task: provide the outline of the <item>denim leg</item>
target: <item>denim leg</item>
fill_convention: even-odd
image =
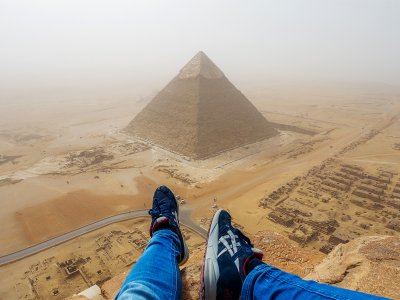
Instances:
[[[162,229],[155,232],[143,254],[134,266],[126,278],[116,299],[120,300],[127,299],[160,299],[164,300],[171,299],[181,299],[181,288],[182,286],[180,273],[177,260],[180,248],[179,241],[177,234],[168,229]]]
[[[314,281],[310,281],[304,280],[295,275],[284,272],[274,267],[264,264],[258,266],[251,271],[246,278],[243,284],[241,296],[241,300],[248,299],[274,299],[278,300],[297,299],[307,300],[311,299],[315,300],[322,299],[330,299],[347,300],[351,299],[364,300],[368,300],[387,299],[367,294],[318,283]]]

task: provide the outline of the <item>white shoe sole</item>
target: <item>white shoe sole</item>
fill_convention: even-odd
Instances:
[[[218,256],[218,249],[219,237],[218,239],[219,229],[218,220],[222,209],[219,209],[215,214],[211,223],[208,236],[207,245],[205,256],[203,264],[202,285],[202,299],[216,299],[217,295],[217,282],[220,276],[218,262],[217,260]]]
[[[189,251],[188,247],[186,243],[183,235],[181,231],[184,249],[184,254],[183,259],[179,262],[179,266],[180,266],[186,263],[189,257]],[[175,195],[174,196],[177,206],[177,213],[179,225],[180,228],[179,214],[180,203],[176,200]],[[178,230],[182,231],[180,229]]]
[[[182,260],[182,261],[179,262],[179,266],[180,266],[186,263],[189,257],[189,251],[186,243],[184,239],[183,238],[184,248],[184,256]]]

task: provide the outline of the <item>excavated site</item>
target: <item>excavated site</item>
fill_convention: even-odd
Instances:
[[[400,181],[399,174],[382,168],[378,169],[373,173],[367,172],[361,167],[342,163],[331,158],[320,166],[312,168],[305,176],[295,178],[284,185],[273,191],[260,201],[260,206],[268,211],[268,219],[282,226],[287,232],[289,238],[303,247],[311,246],[326,254],[330,253],[336,245],[346,243],[358,237],[370,234],[385,235],[397,235],[400,231]]]
[[[393,298],[400,299],[400,203],[400,89],[384,85],[310,84],[291,82],[261,82],[250,86],[238,83],[243,94],[204,53],[200,52],[152,99],[131,98],[130,91],[99,91],[89,97],[64,90],[47,96],[46,91],[21,92],[0,109],[0,225],[0,293],[4,299],[85,299],[91,293],[97,294],[91,299],[113,299],[125,277],[147,245],[150,219],[144,216],[152,204],[152,194],[158,185],[167,185],[176,193],[184,213],[181,217],[191,256],[181,270],[184,286],[184,299],[198,299],[199,277],[207,230],[214,212],[223,207],[232,214],[235,224],[251,237],[256,246],[264,250],[266,262],[309,279]],[[128,219],[107,223],[109,218],[133,213]],[[36,245],[44,245],[40,251],[29,250]],[[17,254],[24,248],[28,253],[20,258]],[[16,106],[13,101],[27,104],[23,108]],[[52,244],[53,238],[62,240]],[[77,234],[66,238],[70,232]]]
[[[18,299],[43,299],[56,298],[65,299],[78,291],[82,291],[94,285],[101,286],[123,270],[128,270],[136,261],[145,248],[149,237],[147,222],[147,218],[131,220],[119,224],[112,230],[102,229],[95,233],[89,233],[85,239],[67,243],[54,249],[49,249],[44,257],[38,260],[31,260],[29,267],[23,274],[16,286]],[[191,248],[195,248],[202,244],[203,240],[194,235],[190,230],[183,228],[184,235]],[[13,297],[7,293],[2,296]]]

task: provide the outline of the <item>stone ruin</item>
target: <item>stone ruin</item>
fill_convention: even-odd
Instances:
[[[304,177],[297,177],[274,190],[260,199],[259,206],[269,210],[266,216],[269,220],[283,227],[289,238],[303,247],[307,245],[314,247],[324,253],[329,253],[336,245],[345,243],[357,237],[371,232],[389,235],[393,235],[400,231],[399,211],[400,205],[400,174],[389,169],[377,168],[373,175],[360,166],[342,163],[338,161],[322,163],[319,167],[312,168]]]

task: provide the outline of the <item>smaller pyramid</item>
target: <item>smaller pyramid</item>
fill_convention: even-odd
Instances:
[[[277,134],[276,130],[272,126],[243,94],[228,80],[224,74],[207,56],[204,52],[200,51],[184,66],[176,77],[162,90],[153,99],[129,124],[126,129],[128,133],[175,153],[195,159],[203,159],[217,155],[225,151],[269,138]]]

